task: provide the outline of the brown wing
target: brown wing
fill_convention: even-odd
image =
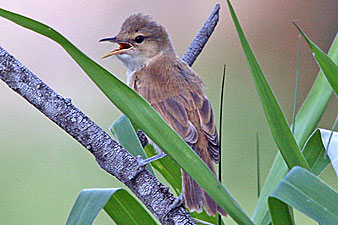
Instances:
[[[197,141],[199,136],[197,131],[195,127],[189,119],[186,109],[182,103],[178,99],[182,97],[178,96],[173,96],[167,98],[162,101],[152,104],[155,110],[159,112],[159,113],[172,127],[189,145],[193,146]]]
[[[220,149],[217,131],[215,125],[214,120],[214,116],[213,111],[211,105],[209,101],[205,95],[202,96],[195,93],[191,93],[192,97],[197,109],[199,117],[200,123],[201,128],[206,136],[208,141],[208,151],[212,159],[217,163],[219,162],[219,149]]]
[[[149,66],[145,70],[141,70],[134,78],[132,82],[133,88],[146,99],[172,127],[190,146],[194,147],[199,138],[199,132],[204,133],[207,141],[207,148],[212,160],[219,163],[219,145],[217,133],[214,123],[214,115],[210,104],[204,92],[204,88],[203,83],[194,71],[183,62],[178,59],[173,63],[156,63],[161,67]]]

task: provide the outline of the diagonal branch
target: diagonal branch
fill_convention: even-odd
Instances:
[[[103,129],[98,126],[87,116],[75,106],[72,104],[70,99],[65,98],[58,94],[0,46],[0,79],[4,81],[8,86],[24,98],[76,140],[95,156],[96,160],[103,169],[114,176],[130,188],[133,192],[155,216],[162,224],[196,224],[182,205],[174,208],[170,207],[176,199],[162,183],[146,169],[134,176],[138,166],[137,160],[117,142],[108,135]],[[218,19],[219,5],[217,5],[209,18],[191,44],[185,56],[184,60],[191,65],[203,48],[217,23]],[[211,32],[204,32],[208,30]]]
[[[202,28],[201,28],[188,48],[182,59],[184,61],[190,66],[192,66],[192,65],[198,56],[202,51],[207,42],[214,30],[217,24],[219,19],[219,14],[220,6],[221,5],[217,4],[204,24]]]

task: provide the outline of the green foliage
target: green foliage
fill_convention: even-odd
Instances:
[[[327,225],[338,224],[338,209],[337,205],[338,199],[338,194],[326,184],[313,174],[303,168],[295,167],[283,178],[269,197],[269,205],[271,212],[272,220],[274,225],[282,225],[293,224],[290,219],[292,217],[286,208],[290,206],[302,212],[323,225]]]
[[[103,207],[106,212],[113,220],[116,224],[123,225],[136,225],[147,224],[151,225],[156,223],[152,217],[146,212],[142,205],[131,196],[126,190],[117,188],[113,188],[109,189],[85,189],[81,191],[75,203],[74,204],[67,221],[66,225],[88,225],[92,224],[95,218]]]
[[[123,115],[115,121],[110,128],[110,130],[112,133],[117,139],[122,146],[135,157],[139,156],[139,154],[142,158],[146,158],[147,156],[145,152],[140,143],[136,133],[129,119],[124,115]],[[151,165],[147,165],[147,169],[153,173],[154,173],[152,169]]]
[[[125,115],[123,115],[113,123],[110,130],[119,141],[120,144],[135,157],[139,155],[144,159],[153,156],[157,154],[153,146],[148,143],[144,150],[143,149],[135,131],[135,130],[130,121]],[[151,165],[163,176],[174,189],[178,195],[181,191],[181,174],[179,166],[169,157],[164,157],[164,158],[154,161],[146,167],[152,171]]]
[[[338,95],[338,69],[337,65],[333,62],[333,60],[328,57],[315,43],[311,41],[303,31],[294,23],[299,32],[300,32],[310,47],[314,57],[319,66],[329,82],[334,91],[335,91],[336,95]]]
[[[318,123],[325,109],[332,94],[332,89],[326,78],[322,72],[320,72],[307,97],[299,111],[296,117],[294,136],[300,148],[302,148],[310,135],[314,130]],[[269,195],[284,176],[288,172],[288,168],[280,154],[277,154],[272,166],[263,186],[261,194],[258,201],[252,218],[255,224],[271,224],[271,218],[269,213],[267,201]],[[328,56],[336,63],[338,63],[338,35],[337,35],[329,51]]]
[[[229,9],[239,36],[241,43],[249,65],[256,87],[259,96],[273,137],[275,142],[281,153],[289,168],[296,166],[300,166],[309,169],[309,167],[301,152],[283,114],[283,113],[267,81],[253,53],[241,27],[229,0],[228,1]]]
[[[287,123],[279,106],[263,74],[247,41],[232,7],[229,0],[227,2],[243,47],[250,68],[254,79],[259,96],[275,142],[279,149],[281,154],[278,154],[263,187],[262,191],[253,216],[253,221],[257,224],[270,224],[271,220],[267,203],[267,198],[279,181],[290,168],[297,165],[309,169],[309,165],[299,150],[298,145],[302,147],[308,136],[317,124],[324,110],[331,95],[332,90],[328,84],[323,74],[319,74],[318,78],[296,118],[295,131],[294,137],[288,128]],[[330,76],[337,76],[338,73],[332,73],[335,69],[332,63],[322,51],[318,51],[317,54],[320,58],[321,68],[326,68],[331,71]],[[338,60],[338,45],[333,43],[330,57],[335,56],[334,61]],[[284,212],[288,211],[285,207]]]
[[[314,175],[319,175],[326,167],[330,162],[329,158],[326,155],[326,149],[327,145],[325,145],[322,141],[320,129],[317,129],[311,136],[308,140],[303,149],[303,153],[305,157],[311,168],[312,173],[316,174]]]

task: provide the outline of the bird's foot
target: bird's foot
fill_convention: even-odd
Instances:
[[[135,158],[137,159],[137,163],[138,163],[134,172],[129,178],[129,180],[131,180],[135,179],[137,175],[138,175],[145,170],[145,168],[146,164],[143,164],[143,158],[139,155]]]
[[[132,175],[130,179],[131,180],[135,178],[138,174],[145,170],[146,165],[152,162],[162,158],[166,156],[167,155],[163,152],[162,152],[158,154],[148,158],[144,159],[139,155],[136,157],[138,165],[137,166],[135,171]]]
[[[169,212],[173,210],[182,206],[184,206],[185,201],[184,197],[184,193],[182,192],[169,207],[168,213]]]

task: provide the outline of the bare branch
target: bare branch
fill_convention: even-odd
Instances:
[[[155,216],[162,224],[196,224],[182,205],[175,208],[170,207],[176,199],[169,191],[169,189],[159,182],[158,179],[147,170],[142,171],[134,177],[136,171],[138,166],[137,160],[127,151],[121,147],[119,143],[114,140],[102,129],[98,126],[87,116],[72,104],[70,99],[65,98],[58,94],[0,46],[0,79],[4,81],[8,86],[24,98],[76,140],[94,155],[100,166],[107,172],[111,174],[130,188],[133,192]],[[218,20],[219,5],[217,5],[209,18],[193,41],[186,54],[184,60],[191,65],[199,54],[203,48],[211,34]],[[216,21],[210,18],[217,17]]]
[[[113,175],[131,189],[135,194],[158,219],[162,224],[195,224],[184,207],[178,207],[168,213],[168,210],[176,198],[169,192],[167,187],[163,186],[148,170],[144,170],[133,179],[136,170],[138,165],[137,161],[129,152],[124,149],[103,130],[99,127],[82,112],[72,104],[70,99],[67,99],[59,95],[13,57],[0,47],[0,78],[12,89],[19,94],[74,138],[82,145],[93,154],[100,165],[105,171]]]

